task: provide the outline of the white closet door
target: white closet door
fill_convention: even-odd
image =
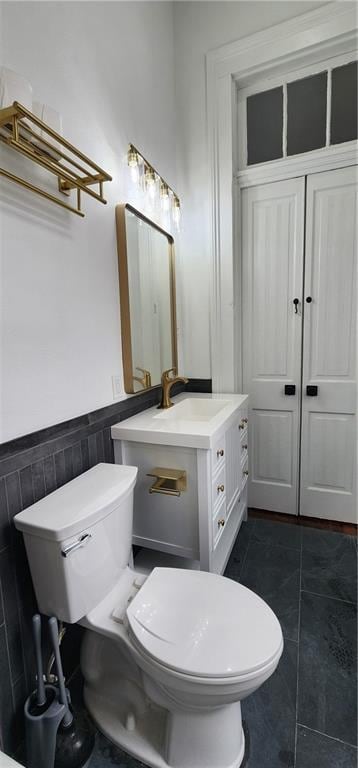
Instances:
[[[249,439],[250,453],[249,506],[297,515],[299,463],[299,423],[301,366],[302,312],[304,216],[304,177],[287,181],[281,181],[244,190],[242,194],[243,310],[243,349],[244,391],[250,394]],[[295,395],[285,394],[285,385],[295,385]],[[299,300],[295,310],[294,298]]]
[[[357,522],[356,492],[356,438],[355,423],[356,401],[356,287],[357,169],[353,167],[312,175],[307,178],[306,249],[302,413],[301,486],[300,514],[349,522]],[[317,387],[317,396],[307,394],[307,386]]]

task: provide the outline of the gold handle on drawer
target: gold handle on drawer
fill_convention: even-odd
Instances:
[[[217,457],[220,458],[218,457],[223,457],[224,455],[224,449],[219,449],[221,450],[217,450]]]
[[[224,492],[225,489],[224,484],[222,484],[217,486],[217,490],[218,494],[220,492]]]
[[[218,520],[218,527],[223,527],[225,524],[225,519],[222,518]]]
[[[243,473],[246,477],[247,476],[249,475],[249,471],[248,470],[244,470]]]

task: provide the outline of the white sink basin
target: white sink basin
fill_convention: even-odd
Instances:
[[[174,404],[171,408],[164,410],[157,414],[154,418],[169,421],[184,421],[207,422],[214,418],[219,412],[230,403],[226,400],[214,400],[194,398],[187,398],[181,402]]]
[[[212,447],[215,441],[234,421],[237,417],[237,411],[246,399],[246,395],[232,394],[221,394],[192,393],[188,396],[185,392],[173,398],[174,405],[170,409],[162,410],[152,407],[111,427],[112,440],[130,441],[161,445],[182,446],[207,449]]]

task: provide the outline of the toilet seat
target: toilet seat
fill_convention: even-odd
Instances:
[[[276,662],[282,651],[282,631],[276,616],[266,603],[251,590],[227,578],[206,572],[167,568],[155,568],[127,608],[128,623],[134,643],[144,654],[162,666],[188,677],[227,680],[254,676],[264,668]]]

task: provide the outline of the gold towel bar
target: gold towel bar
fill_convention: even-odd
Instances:
[[[55,196],[50,194],[43,190],[15,175],[5,170],[0,168],[0,175],[14,182],[19,184],[24,187],[45,198],[48,199],[71,212],[76,214],[81,217],[84,217],[85,214],[78,208],[74,208],[68,205],[59,199]]]
[[[59,191],[68,196],[72,189],[76,189],[76,207],[67,204],[57,197],[4,169],[0,169],[0,174],[6,178],[17,183],[41,196],[82,217],[85,215],[81,210],[81,191],[105,205],[106,201],[103,196],[103,182],[112,180],[111,176],[49,126],[15,100],[12,106],[0,110],[0,141],[33,161],[33,162],[57,176]],[[93,185],[98,185],[98,192],[90,188]],[[50,142],[47,138],[53,139],[55,143]],[[43,133],[47,135],[45,139]]]

